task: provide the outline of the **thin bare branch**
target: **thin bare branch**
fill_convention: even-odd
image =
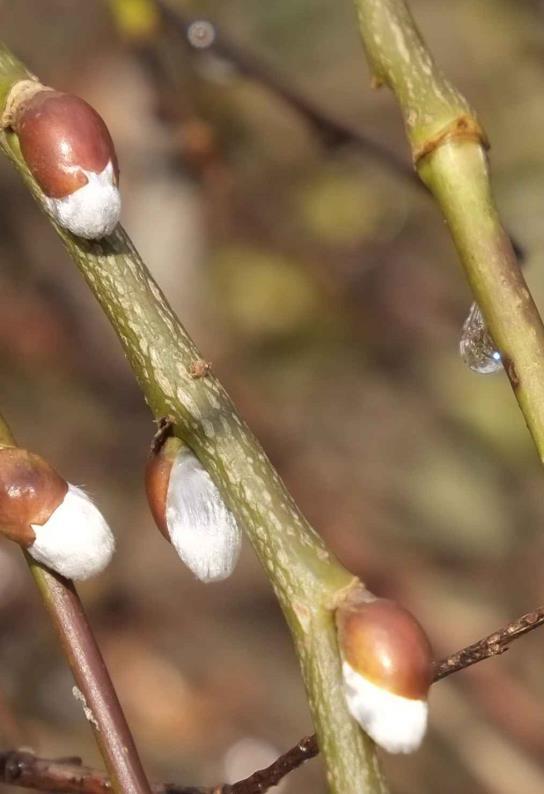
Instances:
[[[37,757],[30,752],[16,751],[0,752],[0,781],[6,784],[37,790],[44,790],[54,792],[64,792],[68,794],[111,794],[112,790],[111,784],[106,774],[101,771],[82,765],[81,760],[77,758],[61,759],[45,759]],[[182,787],[171,784],[159,784],[152,787],[153,794],[214,794],[214,790],[192,787]]]
[[[316,735],[312,735],[301,739],[298,744],[275,760],[269,767],[257,771],[249,777],[223,790],[222,794],[262,794],[270,788],[275,786],[288,774],[319,753]]]
[[[544,606],[525,614],[501,629],[449,656],[436,664],[434,678],[435,682],[486,659],[499,655],[507,651],[512,642],[544,624]]]
[[[499,655],[507,651],[511,643],[533,630],[544,624],[544,607],[540,607],[522,616],[484,638],[452,654],[436,663],[434,677],[434,683],[450,675],[489,658]],[[279,780],[288,773],[319,753],[316,735],[312,735],[303,739],[296,745],[276,760],[268,769],[255,773],[259,780],[266,780],[262,773],[270,771],[274,778],[275,782],[268,785],[276,785]],[[265,788],[257,789],[234,788],[236,794],[252,794],[265,791]],[[280,770],[284,771],[281,777],[275,777]]]
[[[293,80],[284,77],[260,57],[216,29],[214,38],[205,50],[194,49],[189,43],[188,31],[194,19],[182,12],[177,6],[174,10],[165,0],[156,0],[156,4],[169,28],[177,32],[196,58],[201,58],[207,53],[212,53],[227,62],[236,69],[238,73],[261,85],[287,105],[301,117],[327,148],[333,149],[348,145],[354,146],[362,151],[375,157],[381,164],[414,187],[422,190],[423,186],[418,179],[414,169],[389,149],[348,125],[332,117],[293,85]]]
[[[0,754],[0,780],[9,784],[28,788],[73,794],[103,794],[112,791],[107,776],[102,772],[83,766],[75,759],[50,760],[38,758],[29,753],[7,751]],[[210,788],[186,787],[173,784],[161,783],[152,785],[153,794],[262,794],[280,783],[284,777],[319,753],[316,735],[311,735],[300,740],[296,745],[276,759],[270,766],[257,771],[247,778],[231,785],[225,784]],[[434,678],[435,683],[450,675],[489,658],[499,655],[507,651],[511,643],[544,624],[544,606],[525,614],[482,639],[456,652],[436,663]]]
[[[6,784],[37,790],[73,794],[111,794],[112,788],[108,777],[104,772],[82,765],[80,758],[54,759],[40,758],[29,752],[12,750],[0,753],[0,781]],[[152,794],[262,794],[272,787],[277,785],[284,777],[318,752],[316,738],[312,736],[303,739],[292,749],[280,757],[268,767],[257,771],[247,778],[231,785],[227,784],[215,786],[211,788],[176,785],[172,783],[160,783],[152,785]]]
[[[95,738],[114,781],[114,790],[123,794],[149,794],[150,788],[134,741],[108,671],[76,590],[72,582],[42,567],[26,555],[31,570],[77,685],[73,693],[81,702],[85,716],[94,732]]]

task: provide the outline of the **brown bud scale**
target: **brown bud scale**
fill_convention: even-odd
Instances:
[[[44,460],[39,456],[22,449],[11,447],[1,447],[0,452],[0,532],[27,547],[35,541],[35,535],[30,524],[43,525],[54,511],[62,502],[68,490],[67,482]]]
[[[432,680],[433,666],[431,646],[424,630],[416,619],[409,611],[392,601],[383,599],[339,608],[337,612],[337,623],[341,650],[344,658],[354,670],[376,685],[393,693],[409,699],[426,699]]]
[[[150,510],[158,528],[165,538],[170,542],[170,538],[166,521],[166,505],[170,475],[173,463],[182,446],[182,442],[174,436],[166,439],[160,448],[152,451],[146,465],[145,476],[145,486]]]
[[[101,173],[111,160],[117,181],[119,172],[114,145],[106,125],[98,113],[80,97],[51,90],[43,90],[35,94],[18,108],[14,123],[23,156],[32,174],[45,194],[52,198],[63,198],[88,183],[84,171]]]

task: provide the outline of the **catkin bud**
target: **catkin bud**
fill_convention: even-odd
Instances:
[[[104,518],[87,495],[80,489],[68,483],[41,457],[22,449],[3,446],[0,450],[0,532],[24,547],[33,558],[65,577],[79,580],[88,578],[104,569],[112,557],[115,545],[112,533]]]
[[[198,579],[204,582],[221,580],[230,576],[236,564],[241,549],[241,533],[235,518],[225,504],[215,484],[194,453],[176,437],[166,439],[160,450],[152,453],[146,469],[146,490],[151,511],[160,531],[172,544],[181,558]]]
[[[9,122],[18,135],[21,151],[27,165],[43,192],[46,209],[61,226],[74,234],[87,239],[99,239],[111,233],[119,221],[121,205],[118,183],[119,172],[114,145],[106,125],[98,113],[80,97],[55,91],[30,81],[24,81],[20,90],[17,83],[13,88]]]
[[[392,753],[410,753],[418,748],[426,731],[428,710],[427,698],[432,679],[432,651],[426,634],[412,614],[394,602],[383,598],[366,602],[348,603],[337,610],[337,622],[347,705],[352,715],[377,744]]]

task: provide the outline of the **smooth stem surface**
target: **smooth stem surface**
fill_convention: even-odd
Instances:
[[[256,439],[238,415],[222,386],[212,374],[195,378],[194,367],[202,358],[147,270],[121,226],[109,238],[96,242],[83,241],[55,227],[118,335],[126,355],[153,414],[158,418],[168,416],[174,421],[176,433],[191,446],[216,483],[225,500],[245,530],[272,583],[292,633],[333,794],[382,794],[385,790],[378,768],[373,745],[348,714],[343,694],[340,661],[332,613],[338,601],[355,580],[353,576],[339,564],[301,514]],[[0,138],[0,146],[18,170],[39,202],[42,196],[22,160],[16,136],[8,130]],[[5,48],[0,50],[0,97],[6,95],[5,84],[21,78],[21,69]]]
[[[504,367],[539,453],[540,458],[544,463],[544,326],[517,262],[509,239],[502,227],[490,192],[486,157],[480,146],[470,142],[452,142],[439,148],[432,157],[422,164],[420,171],[442,207],[474,294],[501,355]]]
[[[145,774],[129,728],[105,664],[75,588],[72,582],[50,571],[34,560],[27,552],[23,551],[26,560],[55,629],[77,685],[85,716],[90,723],[110,777],[114,794],[152,794]],[[0,414],[0,445],[16,446],[15,439],[6,421]]]
[[[438,132],[450,121],[460,115],[469,112],[470,108],[466,100],[449,82],[438,68],[415,25],[406,3],[402,0],[354,0],[359,16],[361,35],[373,77],[378,84],[387,83],[395,93],[403,113],[409,139],[414,148],[422,144]]]
[[[55,629],[77,685],[74,693],[80,701],[86,718],[94,732],[95,738],[111,778],[114,791],[119,794],[150,794],[151,789],[140,761],[133,739],[104,661],[85,614],[78,595],[72,582],[47,570],[33,560],[29,555],[25,554],[30,569]]]
[[[420,177],[433,193],[446,219],[474,295],[502,357],[504,367],[537,448],[540,458],[544,463],[544,326],[520,270],[509,240],[500,222],[491,191],[486,153],[487,142],[475,115],[462,95],[450,84],[436,65],[417,29],[404,0],[355,0],[359,15],[364,45],[373,74],[392,88],[400,104],[415,163]]]

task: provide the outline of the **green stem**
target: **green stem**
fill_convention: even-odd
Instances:
[[[446,219],[469,282],[493,338],[501,354],[505,369],[541,459],[544,463],[544,326],[521,272],[511,245],[502,225],[492,196],[486,155],[487,141],[475,115],[465,98],[450,84],[436,65],[416,27],[404,0],[355,0],[359,15],[364,46],[373,74],[392,88],[400,104],[417,171],[436,199]]]
[[[116,332],[154,417],[172,417],[177,435],[192,447],[222,492],[223,497],[244,528],[272,583],[292,633],[333,794],[381,794],[385,791],[372,744],[349,715],[343,695],[340,661],[333,615],[337,602],[356,579],[335,559],[301,513],[254,436],[240,418],[223,388],[212,374],[196,378],[194,366],[202,358],[162,294],[121,226],[110,237],[98,242],[85,242],[55,227]],[[16,135],[6,130],[0,138],[0,147],[16,167],[39,202],[42,197],[21,156]],[[21,78],[21,69],[6,49],[0,51],[0,97],[6,95],[5,86]]]

